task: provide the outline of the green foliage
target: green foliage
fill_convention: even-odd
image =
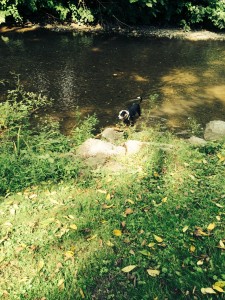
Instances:
[[[176,25],[180,25],[187,30],[192,26],[199,26],[212,27],[220,29],[225,29],[225,4],[223,0],[210,1],[192,0],[173,1],[165,0],[123,0],[116,2],[111,0],[107,2],[97,1],[96,3],[85,0],[80,1],[44,0],[33,0],[29,1],[23,0],[2,0],[0,3],[0,22],[4,22],[6,17],[11,17],[17,22],[23,21],[23,16],[31,17],[38,14],[40,17],[47,16],[46,13],[51,13],[52,16],[62,21],[66,20],[76,22],[82,24],[86,24],[96,22],[118,21],[125,22],[132,24],[158,24],[163,25],[167,24]]]
[[[17,191],[29,186],[38,184],[46,181],[57,182],[61,180],[65,180],[77,178],[79,172],[80,164],[79,160],[72,154],[74,148],[90,136],[97,121],[95,117],[88,117],[82,122],[79,117],[79,113],[77,116],[77,125],[74,129],[73,135],[67,137],[61,134],[59,128],[59,124],[48,118],[43,121],[37,117],[38,111],[52,104],[52,100],[50,100],[40,94],[38,95],[34,93],[25,91],[18,76],[15,89],[9,90],[6,101],[0,104],[0,175],[1,179],[0,184],[0,194],[4,194],[8,192]],[[35,128],[32,119],[36,121],[37,124]]]
[[[79,6],[72,4],[70,4],[69,7],[70,8],[72,21],[83,24],[93,23],[94,19],[94,17],[91,11],[91,10],[84,6]]]

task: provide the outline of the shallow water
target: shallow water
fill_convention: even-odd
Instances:
[[[198,41],[198,42],[140,37],[128,37],[116,35],[102,35],[74,33],[62,33],[39,30],[31,32],[2,34],[0,40],[0,79],[11,78],[10,72],[14,72],[20,75],[21,80],[27,89],[42,93],[54,99],[54,105],[51,111],[52,116],[59,120],[64,131],[68,132],[74,126],[76,109],[78,105],[83,115],[96,114],[102,127],[118,123],[118,112],[130,104],[129,100],[139,95],[145,97],[142,103],[143,115],[138,121],[152,121],[165,118],[165,126],[181,130],[186,128],[189,117],[195,118],[203,127],[210,120],[218,119],[225,120],[225,41]],[[154,97],[154,106],[151,102]]]

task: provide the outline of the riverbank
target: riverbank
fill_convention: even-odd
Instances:
[[[1,123],[0,166],[0,233],[0,298],[12,300],[32,300],[36,299],[61,300],[87,299],[92,300],[112,299],[125,300],[149,299],[149,294],[154,299],[201,299],[209,293],[219,297],[224,293],[225,281],[224,271],[225,266],[224,253],[225,248],[224,229],[225,224],[224,211],[225,188],[224,181],[225,147],[223,140],[194,145],[173,135],[168,131],[162,132],[150,127],[140,133],[136,132],[135,127],[126,127],[121,131],[102,133],[102,137],[112,140],[116,136],[116,144],[126,143],[126,155],[117,159],[122,168],[106,169],[88,166],[78,157],[79,151],[84,154],[81,144],[91,138],[96,120],[92,118],[80,120],[79,125],[69,137],[63,136],[52,119],[40,124],[37,131],[32,132],[29,115],[35,113],[37,108],[45,104],[47,99],[39,95],[37,104],[35,95],[25,91],[18,85],[9,95],[8,102],[0,106]],[[144,145],[137,153],[130,147],[135,139],[135,145]],[[101,153],[97,153],[99,159],[105,159]],[[101,145],[97,150],[103,151]]]
[[[182,29],[178,28],[163,28],[151,26],[134,26],[136,27],[126,25],[120,26],[109,25],[104,27],[100,25],[92,26],[79,25],[75,23],[67,24],[62,24],[56,23],[44,25],[36,24],[32,24],[30,23],[23,26],[9,26],[5,25],[0,27],[0,34],[6,34],[12,32],[24,33],[30,31],[44,29],[59,32],[86,32],[98,34],[101,33],[115,33],[129,36],[140,37],[140,36],[147,37],[153,37],[175,39],[173,38],[184,40],[196,41],[205,40],[217,40],[221,41],[225,40],[225,32],[216,32],[205,30],[196,30],[186,31]]]

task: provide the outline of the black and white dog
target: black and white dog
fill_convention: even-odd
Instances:
[[[139,103],[134,103],[126,110],[121,110],[119,113],[118,118],[123,121],[126,125],[134,125],[135,119],[140,116],[141,116],[141,111],[140,104],[142,100],[142,98],[143,97],[139,96],[135,99],[139,100]]]

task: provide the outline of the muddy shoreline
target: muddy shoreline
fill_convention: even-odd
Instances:
[[[40,29],[44,29],[57,32],[86,32],[98,34],[99,33],[114,33],[128,36],[139,37],[150,37],[174,39],[186,40],[195,41],[208,41],[212,40],[217,41],[225,41],[225,32],[216,32],[205,30],[198,30],[184,31],[183,29],[175,28],[163,28],[151,26],[125,26],[121,27],[121,26],[108,25],[103,27],[99,25],[93,26],[89,26],[79,25],[74,23],[68,24],[53,24],[42,25],[38,24],[26,24],[22,26],[12,26],[4,25],[0,26],[0,34],[7,34],[13,32],[23,33]]]

